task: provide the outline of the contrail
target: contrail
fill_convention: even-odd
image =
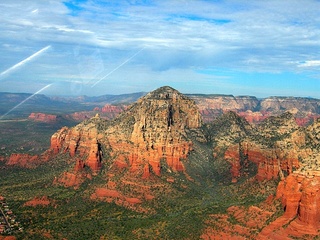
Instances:
[[[4,71],[0,73],[0,78],[9,73],[12,71],[13,71],[17,68],[25,64],[30,61],[34,58],[38,56],[49,49],[50,47],[51,49],[51,45],[48,45],[32,55],[18,63]]]
[[[115,68],[107,74],[94,83],[91,87],[93,87],[99,83],[110,75],[124,65],[129,61],[132,59],[142,51],[145,47],[142,48],[130,57],[127,59],[122,63]]]
[[[10,110],[0,117],[0,119],[4,119],[2,118],[4,117],[17,108],[26,102],[37,94],[38,94],[44,90],[52,85],[52,84],[53,83],[49,84],[39,90],[24,100]]]

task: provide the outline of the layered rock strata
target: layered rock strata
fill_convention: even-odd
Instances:
[[[83,170],[87,168],[92,170],[96,175],[102,169],[107,176],[106,185],[97,188],[97,193],[93,194],[93,199],[105,199],[110,202],[110,197],[100,196],[102,192],[118,191],[120,195],[112,196],[117,203],[125,201],[129,203],[133,199],[141,199],[141,189],[145,189],[146,179],[154,182],[165,181],[164,184],[171,182],[172,177],[161,179],[164,174],[171,174],[181,173],[190,179],[186,171],[186,167],[184,163],[193,149],[193,144],[188,135],[187,130],[200,128],[202,124],[201,116],[194,102],[171,87],[162,87],[144,96],[117,117],[111,121],[102,120],[98,114],[94,117],[83,122],[72,128],[65,127],[56,132],[51,139],[51,150],[56,154],[68,154],[74,165],[70,171],[64,173],[54,181],[67,186],[77,186],[87,179]],[[143,199],[155,198],[150,191]],[[129,189],[130,194],[124,194],[121,189]],[[109,182],[115,182],[116,186],[110,187]]]
[[[58,117],[57,115],[41,113],[31,113],[28,118],[28,119],[39,122],[54,123],[58,121]]]

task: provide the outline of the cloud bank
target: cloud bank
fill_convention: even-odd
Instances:
[[[266,95],[280,95],[285,94],[319,96],[317,90],[320,42],[320,2],[316,0],[266,1],[237,1],[233,0],[219,1],[191,0],[131,1],[75,0],[64,1],[20,0],[15,1],[3,0],[0,4],[3,13],[0,17],[1,24],[0,49],[2,54],[0,72],[5,73],[1,83],[0,91],[15,91],[34,92],[52,83],[46,91],[52,94],[83,94],[94,95],[135,91],[148,91],[164,84],[180,87],[182,92],[191,92],[195,89],[201,92],[241,94],[264,94],[259,90],[275,81],[281,81],[280,89],[270,87]],[[50,51],[40,55],[33,61],[23,62],[24,67],[11,72],[8,70],[47,46],[51,46]],[[23,83],[28,83],[28,88],[19,87]],[[289,86],[290,91],[283,90]],[[252,78],[256,73],[257,79]]]

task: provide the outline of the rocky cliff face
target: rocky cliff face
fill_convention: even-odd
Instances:
[[[51,145],[50,149],[56,154],[61,153],[69,153],[70,157],[76,160],[79,159],[83,160],[85,165],[95,171],[99,170],[101,166],[101,146],[98,140],[104,135],[98,131],[102,128],[102,126],[106,125],[106,121],[102,119],[97,115],[89,120],[85,121],[70,129],[66,127],[64,127],[55,133],[51,138]]]
[[[230,170],[232,178],[232,182],[236,182],[239,177],[255,174],[256,179],[260,181],[282,178],[290,173],[299,167],[299,158],[306,155],[306,151],[303,149],[299,150],[304,141],[303,138],[304,134],[299,129],[292,114],[286,113],[277,117],[271,117],[267,119],[262,123],[255,127],[249,125],[246,121],[235,114],[228,113],[215,121],[211,124],[211,132],[215,132],[212,138],[214,147],[214,157],[223,154],[224,158],[230,165]],[[230,123],[231,115],[234,120]]]
[[[29,119],[34,121],[50,123],[54,123],[57,122],[58,118],[58,116],[56,115],[51,114],[37,113],[31,113],[28,118]]]
[[[226,111],[243,111],[256,109],[259,103],[259,101],[256,97],[250,96],[242,96],[222,95],[190,95],[190,98],[194,100],[199,107],[199,110],[202,111],[206,109],[220,109]]]
[[[283,210],[284,208],[284,214],[264,228],[262,230],[258,236],[258,239],[291,239],[291,237],[302,239],[312,239],[316,236],[319,236],[320,222],[320,211],[319,213],[320,195],[319,191],[320,185],[320,176],[319,171],[308,171],[310,172],[298,173],[296,172],[291,174],[279,183],[277,190],[276,198],[281,199]]]
[[[44,163],[50,160],[51,156],[51,152],[49,151],[47,151],[40,155],[32,155],[19,153],[15,153],[11,154],[9,158],[6,163],[6,165],[11,166],[17,166],[27,168],[33,168],[37,166],[42,163]]]
[[[252,96],[243,96],[221,95],[189,95],[197,104],[205,122],[209,122],[226,112],[233,111],[246,119],[250,123],[259,123],[271,116],[277,116],[287,111],[291,111],[295,115],[297,123],[302,126],[307,124],[319,116],[320,112],[320,102],[318,99],[291,97],[271,97],[263,99],[258,99]]]
[[[250,171],[254,175],[256,180],[261,181],[276,179],[280,179],[277,191],[277,198],[281,199],[284,212],[282,216],[263,229],[263,231],[259,234],[258,239],[285,239],[291,237],[302,237],[306,235],[319,236],[319,215],[318,211],[319,201],[319,193],[320,161],[318,160],[320,155],[320,121],[318,120],[306,128],[302,128],[298,126],[292,113],[287,112],[279,116],[274,116],[270,117],[257,126],[251,128],[245,127],[246,123],[234,114],[228,113],[214,121],[211,126],[211,131],[215,131],[212,137],[214,145],[214,155],[217,159],[219,155],[223,154],[225,160],[229,165],[229,170],[232,177],[232,182],[237,182],[239,178],[250,176]],[[230,131],[226,132],[227,125]]]
[[[172,174],[180,172],[188,177],[184,163],[193,149],[193,142],[188,138],[187,129],[199,129],[202,124],[201,116],[194,102],[170,87],[163,87],[150,93],[143,97],[116,118],[109,122],[102,119],[98,115],[70,129],[65,127],[56,132],[51,139],[51,149],[55,154],[68,153],[74,164],[71,171],[62,175],[60,181],[58,178],[55,182],[67,185],[68,179],[77,185],[82,183],[75,180],[78,172],[85,168],[89,168],[96,173],[102,168],[109,177],[109,182],[115,182],[116,186],[106,183],[105,188],[111,191],[117,188],[123,199],[129,199],[136,196],[124,196],[120,189],[125,187],[124,182],[134,178],[139,189],[145,184],[144,179],[153,179],[168,174]],[[94,198],[105,198],[98,193],[105,192],[98,188]],[[121,177],[122,181],[115,181],[112,179]],[[133,191],[141,191],[137,189]]]
[[[113,155],[124,156],[130,168],[130,172],[139,172],[143,169],[148,170],[142,174],[146,176],[151,172],[157,175],[161,175],[161,169],[165,166],[162,166],[161,159],[165,159],[165,163],[173,171],[183,171],[184,167],[181,160],[187,158],[188,154],[192,149],[192,144],[186,135],[185,129],[198,128],[201,126],[201,118],[196,106],[193,101],[185,97],[172,88],[164,87],[148,94],[142,98],[122,115],[114,121],[112,125],[106,131],[108,141],[111,146]]]
[[[262,100],[260,104],[260,111],[269,111],[278,112],[282,110],[289,111],[287,110],[297,109],[302,112],[308,112],[319,113],[319,108],[320,104],[319,100],[315,99],[308,98],[290,97],[270,97]]]

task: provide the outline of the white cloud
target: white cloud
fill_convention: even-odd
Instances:
[[[298,64],[299,67],[303,67],[307,68],[312,67],[319,67],[320,65],[320,60],[308,60],[310,61],[306,61]]]
[[[156,1],[149,5],[136,1],[80,1],[79,5],[68,9],[62,0],[45,1],[41,0],[1,0],[0,7],[2,9],[0,31],[0,50],[2,54],[0,61],[0,73],[45,46],[52,45],[50,56],[41,59],[42,69],[35,63],[34,68],[25,72],[37,74],[43,79],[51,79],[59,73],[69,76],[93,78],[97,70],[106,74],[129,58],[143,47],[143,51],[125,64],[133,68],[143,66],[155,75],[171,70],[178,74],[191,69],[222,68],[253,72],[303,71],[320,65],[319,60],[311,60],[300,63],[301,59],[317,59],[320,47],[320,17],[319,12],[320,2],[315,0],[267,1],[252,0],[242,1],[231,0],[223,1],[174,1],[170,0]],[[92,60],[84,61],[89,56],[94,58],[90,67],[84,67]],[[82,51],[76,57],[75,53],[80,47]],[[95,54],[98,48],[99,54]],[[82,70],[78,70],[81,64]]]

